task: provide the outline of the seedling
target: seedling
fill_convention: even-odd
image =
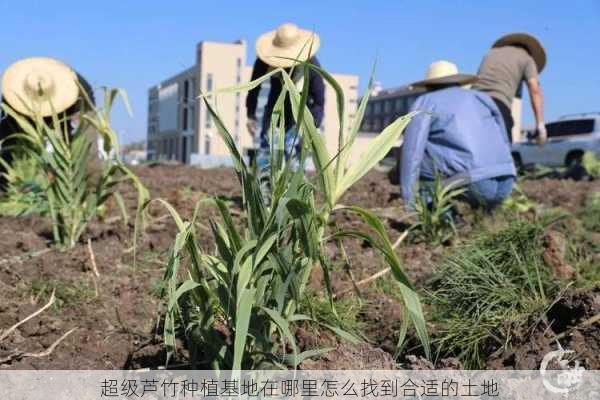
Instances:
[[[142,183],[124,164],[118,157],[119,151],[117,136],[110,125],[110,114],[113,103],[120,91],[116,89],[104,89],[104,109],[98,110],[87,97],[83,101],[89,111],[82,116],[78,125],[71,132],[68,126],[69,121],[54,114],[49,122],[36,113],[31,120],[20,115],[7,105],[2,104],[3,110],[17,122],[22,132],[13,134],[8,138],[19,140],[16,150],[27,155],[32,163],[40,185],[45,190],[45,196],[35,197],[40,202],[33,207],[44,211],[47,207],[52,224],[54,242],[60,247],[69,248],[75,246],[89,222],[95,218],[102,209],[102,205],[111,197],[115,197],[125,215],[124,203],[119,194],[114,190],[118,183],[128,179],[138,190],[138,211],[148,197],[148,192]],[[88,166],[97,155],[91,153],[92,143],[86,132],[93,128],[103,140],[103,152],[110,157],[101,167],[100,174],[97,182],[92,180],[88,171]],[[138,212],[136,227],[140,221]]]
[[[370,211],[357,207],[340,205],[339,200],[345,192],[379,162],[397,141],[412,116],[400,117],[383,130],[355,163],[349,165],[349,155],[360,126],[369,95],[363,97],[348,137],[344,125],[344,96],[340,85],[320,67],[304,62],[304,85],[300,93],[287,70],[278,68],[247,85],[226,89],[219,92],[247,91],[273,76],[281,78],[283,88],[271,117],[270,137],[279,136],[279,140],[272,140],[267,179],[271,190],[266,197],[261,190],[261,180],[255,170],[248,165],[237,149],[235,142],[209,100],[216,92],[201,97],[231,155],[242,190],[242,219],[235,222],[226,204],[218,199],[201,200],[191,221],[184,221],[173,207],[163,201],[158,201],[169,210],[179,229],[166,272],[168,307],[165,320],[164,339],[171,354],[175,349],[176,320],[180,322],[195,361],[208,360],[212,368],[244,369],[282,367],[295,367],[304,359],[323,353],[328,349],[310,349],[300,354],[293,333],[293,326],[299,322],[316,323],[310,316],[299,313],[299,304],[305,299],[307,282],[313,268],[322,268],[332,314],[336,312],[331,285],[331,264],[324,250],[325,243],[354,236],[370,242],[379,250],[390,267],[405,306],[406,325],[412,323],[428,355],[429,346],[425,322],[419,298],[405,273],[382,224]],[[307,75],[312,69],[335,89],[340,123],[338,152],[334,156],[328,153],[323,138],[306,106],[309,80]],[[221,221],[209,221],[216,244],[216,254],[199,248],[194,225],[203,206],[217,207]],[[287,97],[291,102],[298,140],[302,139],[302,148],[298,165],[284,157],[284,101]],[[369,226],[370,231],[330,229],[329,223],[331,214],[343,210],[355,214]],[[306,177],[303,168],[308,154],[312,157],[316,170],[315,179]],[[356,337],[334,325],[327,327],[348,340],[357,341]]]

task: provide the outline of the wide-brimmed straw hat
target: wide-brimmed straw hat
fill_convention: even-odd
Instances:
[[[44,117],[65,111],[77,101],[79,94],[79,88],[77,84],[77,75],[69,66],[55,59],[44,57],[33,57],[18,61],[7,68],[2,77],[2,94],[3,100],[19,113],[30,116],[37,113]]]
[[[264,33],[256,40],[256,52],[258,57],[264,62],[270,66],[288,68],[293,66],[297,60],[301,62],[308,60],[318,51],[320,44],[319,36],[312,31],[301,29],[296,25],[291,23],[286,23],[281,25],[275,30]]]
[[[513,33],[507,34],[498,39],[492,46],[493,48],[514,45],[520,45],[526,48],[534,60],[537,66],[538,72],[542,71],[546,64],[547,58],[545,49],[539,40],[531,34],[521,32],[519,33]]]
[[[443,60],[437,61],[430,64],[427,70],[426,79],[412,83],[410,86],[427,86],[448,85],[453,84],[466,85],[472,83],[478,79],[477,75],[469,74],[459,73],[456,64]]]

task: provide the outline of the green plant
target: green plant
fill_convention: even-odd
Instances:
[[[36,279],[31,282],[31,286],[27,287],[27,293],[35,298],[37,302],[46,303],[50,298],[54,290],[56,300],[53,304],[53,309],[58,312],[62,309],[72,307],[80,307],[87,302],[94,298],[94,289],[82,282],[73,283],[59,280]]]
[[[597,179],[600,179],[600,162],[593,152],[588,151],[583,154],[582,164],[590,176]]]
[[[502,209],[506,211],[511,211],[519,213],[523,213],[531,210],[536,208],[537,204],[528,197],[522,189],[519,184],[515,184],[513,190],[510,197],[504,201],[502,205]]]
[[[356,338],[363,338],[367,323],[359,318],[362,311],[363,312],[365,305],[363,301],[358,302],[352,297],[336,300],[335,305],[335,313],[333,309],[332,310],[328,297],[320,296],[318,292],[309,291],[299,305],[299,309],[308,314],[315,323],[314,328],[315,335],[318,335],[321,329],[328,329],[332,326],[332,322],[338,327],[353,336],[350,340],[355,341]]]
[[[105,154],[119,154],[117,135],[110,126],[110,114],[113,103],[120,91],[116,89],[104,89],[104,106],[100,111],[86,98],[84,102],[90,110],[81,117],[78,125],[71,131],[68,119],[54,115],[49,120],[36,115],[30,120],[20,115],[7,105],[2,105],[6,113],[16,120],[22,132],[9,136],[20,141],[19,150],[26,153],[33,161],[46,193],[43,202],[47,201],[49,214],[52,221],[53,235],[55,243],[62,247],[73,247],[76,243],[90,221],[95,218],[102,206],[112,195],[125,213],[123,200],[114,189],[118,183],[127,180],[133,183],[138,192],[138,210],[148,198],[148,192],[141,182],[123,163],[117,156],[109,157],[101,168],[100,176],[97,182],[93,182],[88,172],[88,166],[97,155],[91,153],[92,143],[87,132],[94,129],[102,139]]]
[[[288,72],[279,68],[246,85],[219,92],[246,91],[275,75],[281,78],[283,88],[272,114],[270,136],[279,135],[279,140],[271,140],[270,166],[267,178],[271,189],[267,197],[261,191],[261,182],[255,168],[250,168],[239,153],[234,141],[209,101],[210,94],[202,96],[207,110],[212,117],[219,134],[229,149],[242,190],[242,220],[235,223],[225,203],[218,199],[201,200],[191,221],[184,221],[168,203],[158,199],[171,213],[179,229],[173,247],[166,273],[168,306],[165,321],[164,338],[170,352],[175,350],[176,319],[180,322],[196,360],[201,352],[213,368],[249,369],[270,366],[296,366],[304,359],[321,353],[328,349],[311,349],[299,354],[292,331],[294,324],[301,322],[315,323],[311,317],[298,312],[300,303],[305,299],[307,282],[314,266],[322,268],[332,314],[337,315],[330,284],[331,265],[323,248],[328,241],[339,242],[348,237],[356,237],[368,241],[381,252],[391,269],[405,304],[406,325],[412,323],[428,355],[429,347],[424,318],[419,298],[405,273],[382,224],[371,212],[360,208],[338,204],[343,194],[381,160],[397,140],[411,116],[399,118],[387,127],[364,152],[359,162],[348,166],[349,154],[360,125],[369,95],[363,97],[348,138],[343,124],[344,98],[340,86],[327,72],[307,62],[303,64],[305,77],[302,92],[298,91]],[[336,91],[340,124],[338,153],[330,155],[306,105],[310,69],[320,74]],[[209,204],[217,208],[221,221],[211,221],[210,225],[216,245],[216,254],[211,254],[199,248],[194,225],[201,207]],[[297,129],[298,140],[302,139],[299,169],[284,157],[284,100],[290,100]],[[370,228],[370,232],[355,230],[339,230],[330,225],[330,215],[342,210],[358,215]],[[316,169],[314,181],[304,175],[304,164],[308,153],[312,156]],[[357,339],[333,324],[330,329],[349,340]]]
[[[600,192],[596,192],[591,195],[584,209],[579,212],[579,216],[582,221],[584,227],[588,230],[594,232],[600,232]]]
[[[25,156],[14,158],[10,164],[0,157],[0,162],[3,166],[5,171],[2,175],[4,176],[6,183],[6,190],[2,198],[0,198],[0,215],[22,216],[35,213],[40,214],[48,213],[48,203],[46,195],[46,180],[33,158]]]
[[[465,190],[454,185],[444,185],[440,176],[438,174],[435,179],[430,183],[422,185],[415,199],[415,209],[417,218],[417,222],[413,224],[412,229],[420,233],[426,240],[435,244],[442,244],[448,240],[456,234],[456,230],[453,217],[453,212],[454,202]]]
[[[547,177],[556,177],[565,172],[566,168],[563,167],[559,168],[553,168],[540,164],[533,164],[519,169],[518,181],[535,180],[541,179]]]
[[[590,198],[590,206],[600,208],[600,191],[597,191],[593,193]]]
[[[485,233],[451,254],[428,283],[428,301],[432,306],[432,318],[436,326],[435,342],[439,354],[457,355],[467,368],[480,368],[484,365],[486,349],[508,346],[514,328],[527,323],[530,316],[542,312],[548,307],[550,299],[557,294],[558,288],[542,258],[543,247],[541,242],[544,229],[542,224],[516,220],[497,233]]]

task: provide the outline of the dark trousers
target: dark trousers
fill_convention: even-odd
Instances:
[[[496,98],[492,98],[495,103],[499,109],[503,118],[507,133],[509,143],[513,142],[512,134],[512,130],[514,125],[514,121],[512,117],[512,113],[510,108],[504,103]]]

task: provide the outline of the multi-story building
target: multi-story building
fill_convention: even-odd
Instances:
[[[197,145],[195,138],[195,132],[198,121],[196,117],[197,109],[196,93],[197,79],[195,68],[190,68],[164,81],[149,90],[148,119],[148,159],[157,159],[180,160],[189,162],[191,153],[196,151]]]
[[[219,135],[203,101],[197,98],[199,94],[211,92],[217,89],[232,87],[249,81],[252,70],[246,59],[246,42],[242,40],[232,43],[210,42],[205,41],[198,43],[196,51],[196,65],[172,77],[149,89],[148,118],[148,158],[156,160],[163,159],[174,160],[204,166],[231,165],[231,160],[227,148]],[[224,93],[211,98],[211,103],[216,109],[224,124],[235,139],[240,151],[244,153],[254,146],[254,142],[246,127],[245,93]],[[321,129],[325,137],[327,146],[333,154],[337,146],[339,125],[334,90],[327,84],[325,96],[325,112]],[[332,74],[342,87],[345,94],[346,104],[345,126],[349,128],[357,107],[358,89],[358,76]],[[257,117],[261,119],[268,93],[268,81],[262,85],[258,104]]]
[[[408,111],[417,97],[425,91],[425,90],[408,86],[401,86],[396,88],[384,89],[375,89],[365,110],[365,115],[362,122],[361,131],[366,132],[378,133],[397,118],[408,113]]]

